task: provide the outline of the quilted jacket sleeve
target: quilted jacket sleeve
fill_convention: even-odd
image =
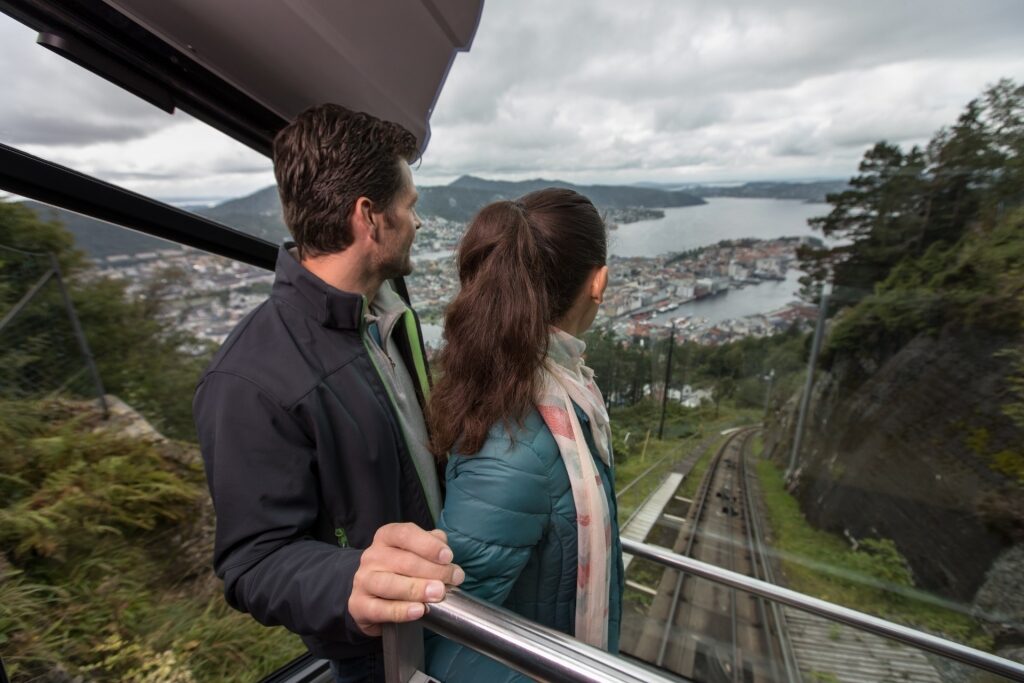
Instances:
[[[480,453],[470,457],[454,457],[448,465],[446,502],[438,526],[446,532],[457,563],[465,570],[466,578],[461,588],[473,596],[498,605],[504,602],[531,555],[532,548],[541,541],[552,514],[547,470],[530,444],[518,441],[511,445],[508,437],[489,439]],[[493,683],[528,680],[510,669],[478,653],[441,638],[434,638],[427,644],[429,673],[443,681],[489,681]]]
[[[548,490],[548,472],[530,444],[519,441],[513,444],[506,438],[490,438],[482,450],[474,456],[453,458],[448,467],[446,501],[439,525],[448,535],[448,541],[457,562],[467,574],[462,589],[474,596],[499,605],[503,603],[527,561],[533,548],[541,539],[551,514],[551,502]]]

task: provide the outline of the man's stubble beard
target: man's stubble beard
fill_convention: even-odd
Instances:
[[[398,258],[383,260],[379,260],[377,264],[377,271],[383,279],[393,279],[410,275],[414,270],[411,258],[411,244],[410,249],[403,254],[400,261]]]

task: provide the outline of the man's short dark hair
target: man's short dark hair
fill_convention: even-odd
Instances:
[[[303,257],[339,252],[350,246],[354,239],[348,219],[358,198],[364,196],[370,199],[378,211],[388,211],[403,182],[398,160],[414,161],[418,155],[416,137],[400,125],[334,104],[324,104],[306,110],[276,135],[273,146],[274,168],[286,224]]]

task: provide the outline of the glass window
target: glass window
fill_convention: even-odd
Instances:
[[[586,337],[588,358],[610,408],[617,456],[618,519],[623,535],[1021,661],[1021,529],[1024,524],[1024,350],[1024,226],[1021,222],[1024,91],[1018,76],[1024,56],[1004,21],[1021,13],[1000,2],[983,3],[976,12],[828,8],[786,3],[700,8],[693,3],[648,3],[627,10],[590,3],[585,16],[568,5],[536,22],[524,9],[487,8],[472,52],[456,63],[433,119],[433,139],[418,174],[423,214],[465,223],[481,205],[557,182],[571,182],[607,214],[611,280],[600,315]],[[697,680],[788,680],[787,665],[808,680],[987,680],[979,672],[815,618],[635,558],[628,561],[623,652]],[[450,262],[418,263],[409,285],[429,323],[442,324],[438,306],[457,290]],[[521,51],[522,25],[540,49]],[[902,30],[927,25],[928,40]]]
[[[0,543],[1,640],[5,665],[15,681],[67,676],[101,680],[255,681],[305,651],[299,639],[280,628],[268,629],[228,607],[211,566],[214,518],[191,419],[191,399],[197,378],[227,329],[269,289],[270,273],[189,249],[147,242],[142,252],[138,233],[9,196],[0,206]]]
[[[277,201],[271,160],[181,111],[170,115],[35,43],[36,32],[0,13],[0,66],[4,74],[5,96],[0,104],[0,142],[34,155],[138,193],[195,212],[277,244],[286,236]]]
[[[490,201],[566,181],[594,200],[609,226],[611,279],[602,311],[584,340],[612,418],[620,531],[625,536],[1004,656],[1024,661],[1024,449],[1024,177],[1024,84],[1007,78],[1022,73],[1017,4],[994,1],[924,10],[832,8],[783,3],[705,8],[674,2],[626,9],[593,3],[556,9],[487,6],[472,52],[457,59],[435,114],[431,146],[415,173],[424,223],[415,241],[409,288],[432,350],[441,344],[444,308],[459,289],[452,255],[474,212]],[[199,369],[233,324],[268,292],[270,274],[15,198],[0,205],[0,411],[1,571],[0,632],[17,674],[46,676],[55,661],[73,674],[113,678],[143,677],[163,666],[199,680],[251,679],[302,651],[295,638],[228,611],[208,570],[210,513],[195,449],[188,403]],[[0,15],[7,96],[0,105],[0,141],[277,242],[286,234],[268,160],[181,113],[170,117],[35,45],[31,31]],[[968,668],[636,558],[627,558],[622,652],[699,681],[859,680],[992,680]],[[96,430],[101,394],[125,431]],[[110,477],[131,488],[162,481],[144,498],[118,499]],[[544,49],[522,50],[524,34]]]

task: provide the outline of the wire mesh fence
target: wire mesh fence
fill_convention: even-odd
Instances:
[[[102,384],[93,364],[87,342],[79,326],[74,306],[64,285],[57,260],[48,253],[28,252],[0,244],[0,398],[15,399],[42,398],[59,394],[81,397],[94,397],[103,402]]]

